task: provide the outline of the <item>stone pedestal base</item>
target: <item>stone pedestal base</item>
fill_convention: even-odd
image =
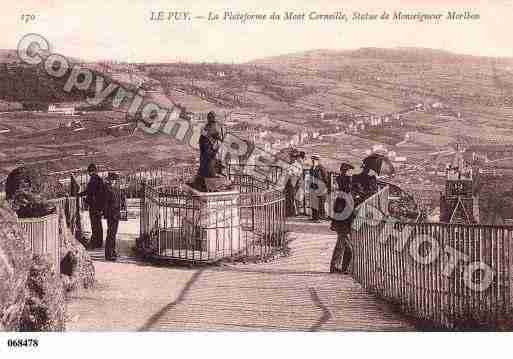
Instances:
[[[240,251],[243,247],[240,237],[240,217],[239,198],[240,194],[238,190],[218,192],[201,192],[191,187],[186,185],[185,189],[191,193],[194,197],[199,210],[196,210],[189,215],[183,218],[183,225],[186,233],[194,239],[197,244],[196,249],[206,253],[209,258],[220,258],[232,255]]]
[[[233,186],[230,180],[224,176],[214,177],[204,177],[196,175],[192,183],[189,183],[188,186],[194,189],[200,193],[205,192],[217,192],[215,193],[224,192],[228,192],[233,190]]]

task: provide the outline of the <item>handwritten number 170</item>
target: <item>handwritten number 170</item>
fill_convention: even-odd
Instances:
[[[32,14],[22,14],[21,17],[21,21],[25,23],[28,23],[36,20],[36,15]]]

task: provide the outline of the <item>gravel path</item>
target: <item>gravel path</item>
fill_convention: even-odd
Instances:
[[[66,328],[71,331],[130,331],[143,330],[158,331],[209,330],[233,331],[276,330],[315,331],[330,330],[393,331],[414,330],[412,324],[396,313],[387,305],[366,292],[348,276],[328,273],[331,255],[335,242],[335,236],[322,224],[294,223],[291,227],[300,231],[291,233],[290,255],[268,263],[227,265],[218,267],[186,268],[148,266],[125,256],[118,263],[104,262],[102,252],[93,252],[98,282],[96,288],[75,294],[68,304],[69,321]]]

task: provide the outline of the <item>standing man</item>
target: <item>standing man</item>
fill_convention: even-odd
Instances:
[[[341,190],[345,188],[349,188],[349,190],[351,189],[352,181],[352,176],[348,175],[347,171],[354,169],[354,167],[350,164],[343,162],[340,166],[339,170],[339,174],[336,178],[336,182],[339,190]]]
[[[116,246],[116,237],[118,229],[119,221],[121,217],[121,196],[119,191],[115,184],[119,177],[116,173],[109,173],[105,182],[105,202],[104,215],[107,220],[107,225],[108,225],[105,249],[105,256],[106,260],[114,261],[117,259]]]
[[[351,193],[351,185],[352,183],[351,176],[347,175],[347,171],[354,168],[352,165],[343,162],[340,167],[340,174],[336,179],[338,188],[333,207],[333,216],[331,225],[331,229],[337,233],[337,242],[332,257],[330,267],[330,272],[333,273],[339,272],[347,274],[349,265],[352,258],[352,251],[349,243],[349,239],[353,217],[354,203]]]
[[[317,222],[321,219],[326,219],[325,206],[326,198],[328,191],[329,193],[330,182],[325,169],[320,162],[320,157],[317,155],[312,155],[311,159],[312,161],[312,166],[310,169],[311,184],[310,186],[311,192],[310,194],[311,198],[312,220]]]
[[[371,196],[378,191],[378,187],[377,180],[376,176],[370,173],[371,170],[378,174],[380,173],[381,165],[382,161],[382,157],[375,155],[371,155],[363,160],[361,165],[362,169],[362,173],[353,176],[353,184],[354,190],[356,197],[356,202],[360,203]]]
[[[89,249],[98,249],[103,247],[103,231],[101,218],[104,205],[104,184],[102,179],[97,174],[97,168],[95,164],[90,164],[87,169],[90,179],[85,190],[78,195],[81,196],[86,196],[85,201],[89,208],[89,214],[92,234],[89,243]]]

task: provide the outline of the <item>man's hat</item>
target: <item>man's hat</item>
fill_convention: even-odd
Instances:
[[[97,168],[95,164],[93,163],[92,163],[87,167],[87,171],[90,172],[97,172]]]
[[[348,170],[353,169],[354,169],[354,165],[353,167],[351,164],[344,162],[342,163],[341,163],[340,167],[340,171]]]
[[[314,160],[320,160],[320,157],[319,156],[314,154],[314,155],[311,156],[311,159]]]
[[[215,123],[216,121],[216,115],[214,111],[210,111],[207,115],[207,123]]]
[[[108,179],[111,180],[117,180],[119,179],[119,175],[118,174],[113,172],[109,172],[107,176]]]

